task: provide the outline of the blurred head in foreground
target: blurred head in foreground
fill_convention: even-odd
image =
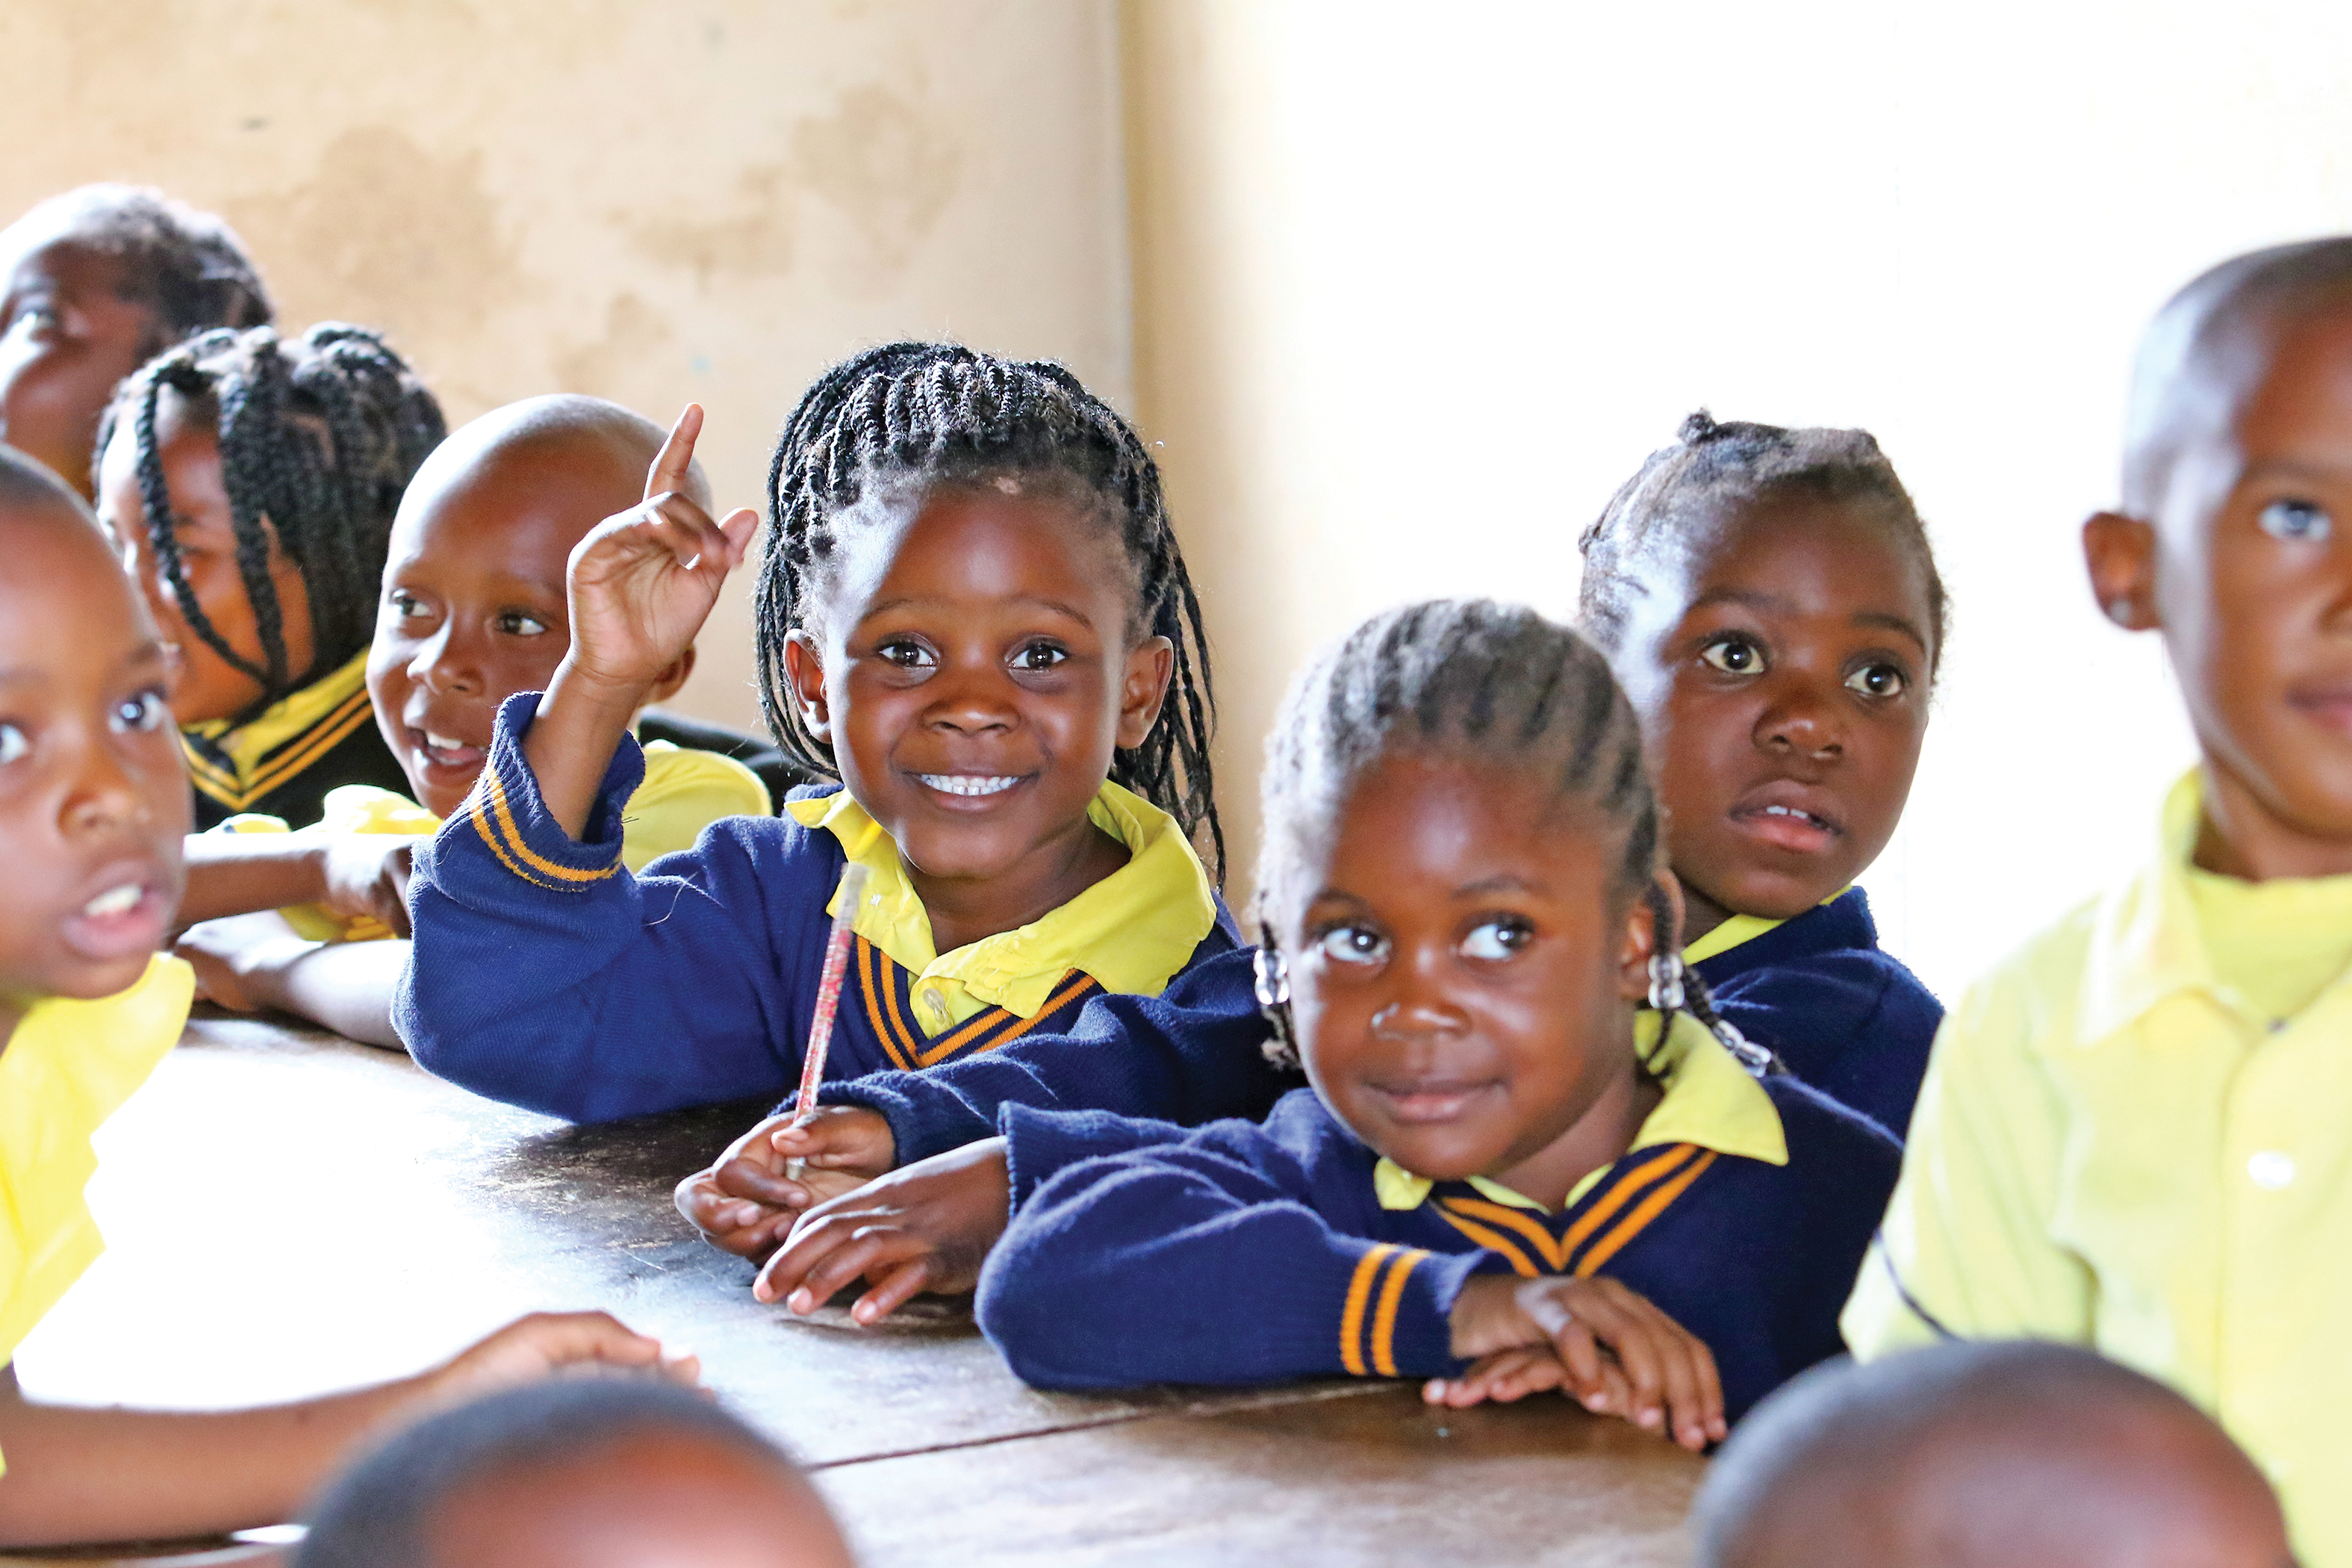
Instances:
[[[1703,1486],[1692,1515],[1699,1568],[2293,1568],[2282,1511],[2262,1474],[2216,1424],[2169,1388],[2084,1350],[2040,1342],[1952,1342],[1863,1365],[1839,1361],[1804,1374],[1780,1391],[1736,1430]]]
[[[593,1378],[544,1383],[489,1396],[429,1418],[391,1438],[333,1481],[312,1507],[310,1535],[296,1558],[296,1568],[849,1568],[854,1560],[823,1502],[783,1452],[743,1423],[698,1394],[651,1380]]]

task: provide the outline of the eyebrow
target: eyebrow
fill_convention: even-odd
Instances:
[[[2317,463],[2290,458],[2268,458],[2247,464],[2241,479],[2263,477],[2282,477],[2341,483],[2352,479],[2352,468]]]
[[[169,664],[168,645],[160,639],[152,639],[142,645],[119,662],[118,669],[130,672],[146,665],[164,666]],[[20,685],[40,682],[51,679],[50,671],[32,667],[0,667],[0,685]]]
[[[1744,589],[1726,587],[1710,590],[1691,602],[1691,611],[1726,603],[1767,612],[1793,613],[1795,606],[1785,597]],[[1883,611],[1864,610],[1855,612],[1850,618],[1850,625],[1892,631],[1911,639],[1924,653],[1928,645],[1926,637],[1915,625],[1904,617]]]
[[[1095,628],[1091,616],[1082,610],[1063,601],[1039,595],[1009,595],[1003,602],[1041,607],[1063,616],[1091,630]],[[866,608],[860,622],[887,613],[929,605],[937,601],[921,597],[910,595],[877,602]]]
[[[1538,894],[1543,890],[1540,885],[1529,879],[1507,871],[1455,888],[1454,896],[1457,898],[1477,897],[1502,891],[1514,891]]]

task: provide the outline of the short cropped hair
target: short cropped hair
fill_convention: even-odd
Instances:
[[[426,1419],[394,1436],[350,1468],[320,1494],[309,1513],[309,1535],[295,1559],[296,1568],[420,1568],[429,1561],[430,1532],[438,1511],[456,1493],[502,1472],[598,1453],[635,1436],[655,1433],[688,1434],[782,1471],[796,1468],[779,1447],[714,1402],[677,1385],[646,1377],[611,1376],[551,1380],[493,1394]]]

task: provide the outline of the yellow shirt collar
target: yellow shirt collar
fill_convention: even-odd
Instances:
[[[1628,1153],[1663,1144],[1687,1143],[1780,1166],[1788,1163],[1786,1138],[1779,1114],[1760,1083],[1700,1024],[1686,1012],[1675,1015],[1673,1029],[1662,1045],[1657,1041],[1659,1014],[1645,1011],[1635,1016],[1636,1048],[1664,1082],[1664,1097],[1641,1127]],[[1383,1210],[1411,1210],[1425,1202],[1434,1184],[1382,1156],[1374,1167],[1374,1193]],[[1542,1213],[1544,1205],[1484,1176],[1472,1176],[1469,1184],[1490,1200]],[[1568,1194],[1567,1206],[1573,1206],[1607,1172],[1605,1166],[1584,1176]]]
[[[208,742],[234,763],[241,775],[247,773],[280,746],[312,729],[364,688],[368,650],[363,648],[340,668],[279,700],[251,721],[232,730],[228,720],[215,720],[185,726],[186,732]]]
[[[1683,954],[1685,964],[1700,963],[1763,935],[1786,923],[1785,920],[1735,913],[1704,935],[1685,946]],[[1850,884],[1822,900],[1818,907],[1826,907],[1853,889]]]
[[[1089,821],[1128,846],[1129,864],[1029,925],[981,940],[944,954],[937,953],[927,911],[906,872],[896,844],[845,789],[827,796],[787,803],[786,810],[806,827],[829,830],[840,840],[848,858],[868,868],[868,890],[853,929],[915,976],[916,1018],[930,1036],[995,1005],[1023,1018],[1036,1016],[1067,972],[1078,968],[1110,992],[1156,995],[1181,968],[1215,923],[1215,902],[1208,877],[1180,826],[1166,813],[1118,784],[1107,782],[1088,807]]]
[[[193,972],[183,961],[158,954],[134,985],[110,997],[91,1001],[52,997],[33,1005],[0,1050],[0,1363],[11,1358],[17,1344],[103,1248],[82,1193],[97,1164],[89,1136],[152,1072],[181,1035],[193,994]]]

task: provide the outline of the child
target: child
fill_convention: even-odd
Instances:
[[[2352,1248],[2352,1149],[2340,1111],[2352,1081],[2352,647],[2345,616],[2352,587],[2352,237],[2252,252],[2206,273],[2167,304],[2142,342],[2129,405],[2121,507],[2085,524],[2084,544],[2097,604],[2123,627],[2160,632],[2188,708],[2201,760],[2168,799],[2149,864],[2036,938],[1974,985],[1942,1029],[1881,1246],[1864,1268],[1845,1323],[1864,1355],[1938,1336],[2038,1337],[2084,1343],[2170,1383],[2219,1416],[2279,1486],[2297,1543],[2314,1563],[2352,1563],[2352,1444],[2341,1415],[2352,1394],[2340,1327]]]
[[[758,593],[760,671],[771,729],[801,766],[843,779],[844,788],[793,803],[787,820],[715,823],[694,850],[635,877],[618,862],[617,817],[641,771],[626,724],[698,628],[756,520],[746,510],[715,524],[679,484],[701,416],[689,408],[656,468],[645,505],[592,532],[571,563],[572,645],[543,696],[515,697],[501,710],[479,792],[418,855],[410,896],[417,947],[399,1000],[401,1031],[425,1066],[487,1095],[584,1121],[782,1090],[798,1079],[838,880],[852,858],[871,874],[826,1070],[834,1078],[930,1066],[1071,1024],[1098,993],[1157,994],[1185,971],[1235,946],[1192,837],[1216,838],[1206,744],[1210,703],[1194,600],[1147,449],[1122,420],[1056,366],[1016,363],[953,346],[906,344],[865,353],[820,378],[786,424],[771,472],[771,534]]]
[[[11,568],[0,576],[0,840],[16,881],[0,913],[0,1358],[13,1351],[102,1249],[82,1191],[95,1166],[89,1134],[145,1078],[181,1034],[191,989],[185,966],[154,954],[180,891],[189,798],[166,704],[170,653],[95,523],[69,489],[30,460],[0,448],[0,542]],[[598,1313],[525,1319],[416,1379],[322,1399],[235,1413],[172,1415],[43,1405],[23,1396],[11,1366],[0,1372],[0,1545],[199,1534],[283,1521],[339,1456],[387,1418],[583,1363],[653,1367],[660,1347]],[[690,1382],[690,1361],[671,1369]]]
[[[634,500],[664,439],[660,427],[616,404],[583,396],[544,396],[508,405],[468,424],[433,452],[407,489],[394,526],[366,681],[378,728],[405,773],[406,795],[361,784],[331,791],[320,830],[289,835],[283,820],[242,816],[229,823],[247,837],[199,838],[183,915],[196,921],[289,906],[285,918],[197,926],[181,944],[207,995],[232,1007],[273,1006],[326,1024],[354,1038],[398,1048],[388,1009],[408,944],[385,941],[357,951],[317,944],[406,934],[407,846],[457,811],[478,779],[499,704],[518,691],[544,689],[569,643],[563,574],[572,551],[597,522]],[[646,780],[627,804],[621,858],[634,871],[661,855],[690,847],[703,826],[724,816],[769,816],[767,787],[742,763],[714,753],[647,742]],[[656,699],[676,692],[694,668],[691,644],[653,688]],[[698,505],[709,500],[698,467],[686,479]]]
[[[170,345],[205,329],[263,326],[272,321],[272,307],[254,263],[226,224],[148,188],[93,184],[43,201],[0,234],[0,441],[35,457],[88,498],[92,494],[95,442],[100,416],[121,379]]]
[[[1531,612],[1483,603],[1438,603],[1388,613],[1361,626],[1294,686],[1269,747],[1260,890],[1263,993],[1315,1087],[1286,1096],[1263,1127],[1230,1121],[1198,1129],[1011,1107],[1003,1120],[1013,1219],[979,1277],[980,1325],[1024,1380],[1057,1389],[1180,1383],[1248,1384],[1318,1374],[1428,1376],[1431,1400],[1459,1405],[1556,1386],[1697,1450],[1780,1381],[1842,1349],[1834,1318],[1895,1172],[1896,1147],[1882,1131],[1785,1075],[1761,1072],[1755,1047],[1709,1032],[1705,995],[1675,958],[1673,882],[1656,865],[1658,819],[1634,720],[1599,653]]]
[[[2257,1468],[2212,1421],[2165,1386],[2082,1350],[2029,1342],[1944,1344],[1863,1367],[1843,1361],[1807,1373],[1767,1401],[1725,1445],[1693,1508],[1700,1568],[2293,1568],[2279,1503]]]
[[[1706,980],[1723,1016],[1811,1084],[1902,1135],[1942,1009],[1905,966],[1880,950],[1864,891],[1853,885],[1894,834],[1914,777],[1945,632],[1945,594],[1923,526],[1903,485],[1870,435],[1861,431],[1715,423],[1703,410],[1685,420],[1679,444],[1654,454],[1582,537],[1581,621],[1611,659],[1643,722],[1667,823],[1668,858],[1688,901],[1685,960]]]
[[[246,811],[306,823],[319,818],[327,790],[350,783],[399,789],[405,779],[372,721],[363,671],[391,525],[406,483],[446,431],[438,405],[401,358],[370,331],[328,322],[289,342],[268,329],[209,332],[152,361],[121,386],[100,427],[98,507],[166,635],[179,647],[183,675],[173,695],[203,829]]]
[[[310,1511],[310,1531],[293,1563],[299,1568],[661,1568],[688,1563],[720,1568],[850,1568],[851,1555],[823,1500],[784,1454],[745,1423],[705,1398],[642,1379],[551,1382],[498,1394],[432,1417],[388,1440],[334,1482]]]

